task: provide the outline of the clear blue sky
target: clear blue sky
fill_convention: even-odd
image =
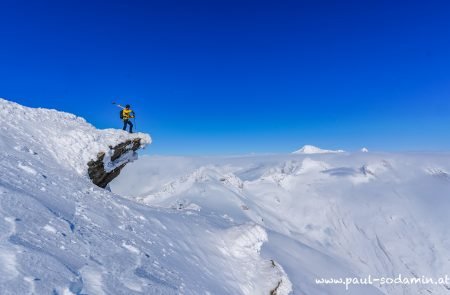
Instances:
[[[325,148],[360,149],[363,145],[373,150],[450,150],[450,2],[446,1],[232,1],[45,1],[0,0],[0,96],[26,105],[54,108],[82,116],[99,128],[120,127],[117,108],[111,105],[112,101],[131,104],[137,113],[137,129],[153,134],[154,144],[147,152],[162,154],[221,154],[259,152],[290,152],[305,144],[313,144]]]

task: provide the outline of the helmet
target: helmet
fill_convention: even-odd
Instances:
[[[130,105],[128,104],[124,107],[129,108],[130,108]]]

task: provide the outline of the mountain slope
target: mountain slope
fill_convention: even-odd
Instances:
[[[292,288],[290,282],[280,265],[272,263],[269,257],[260,256],[260,248],[267,239],[267,233],[263,228],[251,221],[236,224],[221,216],[204,215],[194,210],[181,212],[168,209],[151,207],[128,200],[94,185],[88,177],[88,161],[96,159],[99,152],[108,153],[110,148],[137,137],[141,138],[145,143],[150,143],[150,136],[143,134],[129,134],[120,130],[97,130],[84,120],[73,115],[52,110],[27,108],[5,100],[0,99],[0,288],[2,294],[196,294],[200,293],[223,294],[268,294],[278,286],[277,294],[288,294]]]
[[[450,206],[450,154],[381,154],[359,152],[354,154],[330,154],[191,158],[145,157],[125,168],[124,174],[111,184],[113,190],[145,204],[187,212],[195,210],[204,214],[225,217],[236,223],[252,222],[265,229],[269,239],[262,247],[262,255],[274,259],[283,266],[293,285],[293,294],[448,294],[449,283],[435,284],[395,284],[351,285],[347,291],[343,285],[316,284],[315,280],[322,278],[366,278],[370,275],[375,278],[395,278],[399,275],[408,278],[424,277],[437,279],[445,276],[450,268],[450,218],[447,211]],[[125,189],[124,183],[133,183],[132,188]]]

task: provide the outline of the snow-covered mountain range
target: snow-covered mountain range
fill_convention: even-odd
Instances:
[[[0,294],[298,294],[449,294],[450,286],[446,281],[435,284],[357,284],[349,285],[317,283],[321,279],[374,277],[439,278],[449,274],[450,264],[450,153],[417,153],[399,154],[326,151],[308,147],[296,154],[228,157],[189,157],[143,156],[138,159],[132,152],[124,152],[123,158],[115,159],[115,147],[140,139],[142,146],[152,143],[147,134],[129,134],[120,130],[98,130],[81,118],[52,110],[27,108],[0,98]],[[88,170],[92,160],[97,160],[107,172],[128,163],[110,186],[111,192],[92,184]]]
[[[450,205],[450,153],[435,154],[419,153],[397,154],[357,152],[353,153],[334,153],[228,157],[168,157],[158,156],[144,157],[125,168],[124,174],[110,184],[114,191],[133,200],[153,207],[166,208],[202,216],[221,216],[234,224],[255,223],[266,231],[268,239],[262,246],[262,256],[273,259],[282,266],[293,285],[293,294],[448,294],[450,287],[448,280],[439,284],[395,284],[350,285],[348,290],[340,284],[325,285],[316,283],[316,279],[327,278],[399,278],[445,278],[450,268],[450,218],[448,212]]]

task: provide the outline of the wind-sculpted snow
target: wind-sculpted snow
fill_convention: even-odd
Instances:
[[[112,193],[94,185],[87,176],[87,162],[95,158],[98,152],[132,138],[129,134],[120,130],[97,130],[83,120],[73,115],[50,110],[28,108],[0,99],[0,294],[127,294],[268,294],[279,285],[278,294],[287,294],[291,291],[289,279],[281,266],[274,260],[275,268],[271,263],[272,257],[260,255],[261,244],[266,241],[267,234],[263,228],[250,221],[242,222],[233,221],[225,216],[210,214],[193,205],[177,210],[147,206]],[[137,135],[149,144],[150,138],[144,134]],[[208,181],[199,174],[199,180]]]
[[[294,294],[448,294],[449,284],[394,284],[350,285],[347,291],[343,285],[316,284],[315,279],[330,278],[395,278],[399,275],[409,278],[432,278],[436,280],[450,275],[450,216],[448,212],[450,205],[450,153],[427,154],[423,153],[391,154],[357,152],[355,153],[337,153],[201,158],[144,157],[125,169],[124,174],[111,184],[113,190],[127,195],[130,199],[163,208],[175,208],[181,212],[192,212],[192,206],[204,215],[220,216],[236,224],[252,224],[246,234],[234,234],[232,229],[223,235],[233,237],[235,244],[253,254],[259,245],[253,241],[261,240],[261,256],[275,260],[274,265],[280,265],[292,284]],[[139,178],[142,186],[137,183],[130,189],[126,187],[126,182]],[[239,256],[242,250],[236,251],[231,246],[230,257]],[[176,175],[171,174],[172,167],[176,167]],[[150,188],[144,183],[153,183]]]
[[[140,133],[130,134],[121,130],[114,129],[98,130],[81,118],[69,113],[59,112],[55,110],[28,108],[20,105],[0,98],[0,107],[2,127],[2,133],[8,136],[8,141],[4,141],[0,147],[6,152],[8,147],[7,144],[14,143],[16,150],[52,156],[60,166],[73,169],[80,174],[87,174],[87,163],[91,160],[96,160],[98,152],[105,152],[109,150],[109,147],[113,147],[123,142],[136,138],[140,138],[143,146],[151,143],[151,139],[148,134]]]

